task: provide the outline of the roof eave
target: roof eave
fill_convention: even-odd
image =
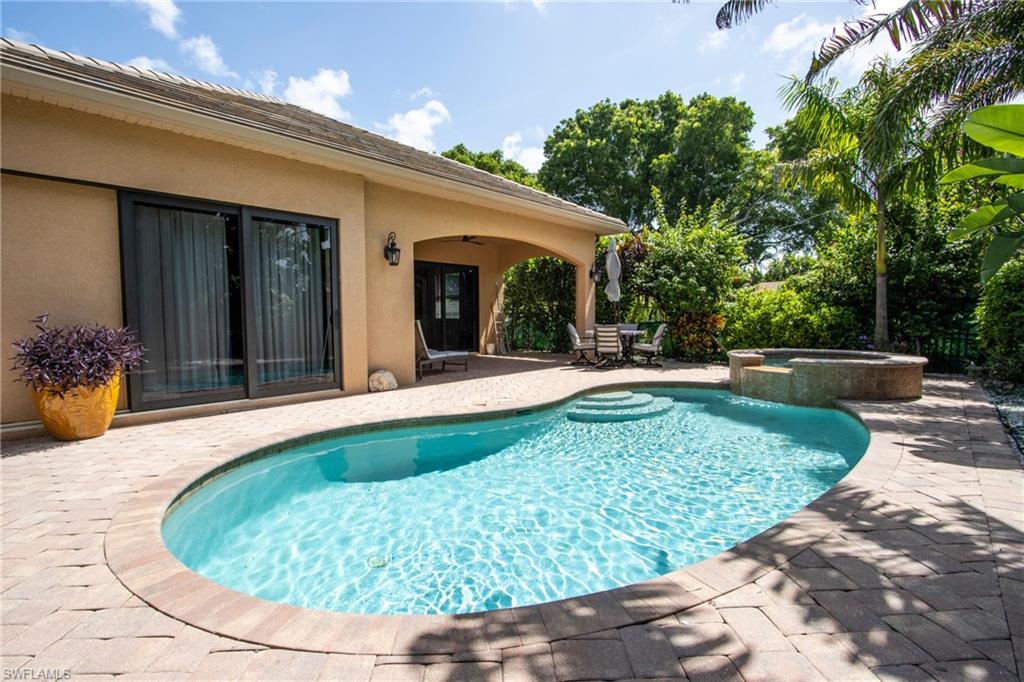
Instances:
[[[503,206],[514,212],[538,215],[550,220],[607,235],[624,232],[628,228],[619,220],[595,213],[589,214],[542,204],[501,192],[416,170],[388,161],[291,137],[278,131],[266,130],[253,122],[234,120],[207,112],[194,111],[133,96],[123,92],[63,78],[3,61],[0,65],[0,82],[4,93],[31,97],[55,104],[85,103],[87,112],[110,113],[150,121],[170,129],[180,129],[228,143],[232,143],[363,175],[373,181],[424,191],[429,188],[439,189],[448,194],[462,195],[464,201],[474,198]]]

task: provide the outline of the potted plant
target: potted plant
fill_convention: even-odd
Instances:
[[[31,388],[38,413],[47,431],[58,440],[78,440],[96,437],[105,433],[113,418],[116,409],[122,375],[140,365],[144,350],[127,329],[115,329],[99,325],[79,325],[57,328],[47,327],[48,314],[32,320],[38,330],[35,336],[15,341],[14,370],[20,371],[19,380]]]

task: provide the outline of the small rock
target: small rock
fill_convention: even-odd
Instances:
[[[368,385],[370,392],[377,392],[393,390],[398,388],[398,383],[392,372],[381,369],[370,373]]]

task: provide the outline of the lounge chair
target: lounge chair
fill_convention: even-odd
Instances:
[[[634,354],[645,357],[647,366],[656,366],[661,367],[660,363],[655,363],[654,360],[661,355],[661,349],[664,335],[667,330],[667,325],[663,323],[658,326],[653,336],[651,343],[635,343],[633,350]]]
[[[440,362],[443,372],[448,364],[464,366],[464,371],[468,371],[468,361],[469,353],[465,351],[440,351],[431,349],[427,346],[420,321],[415,320],[417,364],[417,379],[421,379],[424,367]]]
[[[588,352],[596,353],[596,344],[593,340],[583,341],[574,325],[569,322],[567,329],[573,346],[572,350],[579,355],[571,364],[575,365],[582,364],[591,365],[595,363],[589,359],[586,354]]]
[[[617,364],[621,357],[621,347],[619,329],[618,325],[596,325],[595,327],[597,367],[606,367],[612,364]]]

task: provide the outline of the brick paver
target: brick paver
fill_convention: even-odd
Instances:
[[[0,534],[2,541],[2,661],[5,677],[65,669],[84,679],[201,679],[445,680],[670,679],[717,680],[804,679],[1019,680],[1024,648],[1024,479],[993,409],[973,383],[955,379],[926,379],[924,399],[905,403],[852,405],[882,441],[889,441],[892,470],[868,464],[865,472],[880,471],[871,488],[859,488],[823,515],[846,519],[825,535],[803,540],[821,517],[809,517],[776,536],[794,550],[772,570],[744,573],[750,566],[709,563],[686,588],[696,595],[730,585],[709,602],[680,604],[677,613],[643,625],[607,626],[625,617],[635,621],[669,596],[649,592],[621,605],[596,598],[515,612],[515,621],[480,616],[455,627],[417,633],[455,644],[456,653],[416,652],[416,638],[380,623],[344,634],[375,647],[386,640],[392,655],[327,654],[275,649],[208,633],[161,614],[127,591],[106,564],[103,542],[110,520],[145,486],[184,462],[219,462],[228,448],[278,435],[283,440],[305,431],[337,428],[379,419],[492,411],[546,402],[601,383],[653,380],[714,381],[725,377],[725,368],[680,367],[602,372],[568,367],[543,359],[480,359],[469,376],[435,375],[414,389],[166,423],[119,428],[99,439],[67,445],[38,439],[4,445]],[[252,629],[289,624],[266,621],[267,614],[234,613],[231,604],[203,604],[205,608],[221,608]],[[581,618],[593,623],[588,635],[557,638]],[[166,596],[179,589],[169,581]]]

